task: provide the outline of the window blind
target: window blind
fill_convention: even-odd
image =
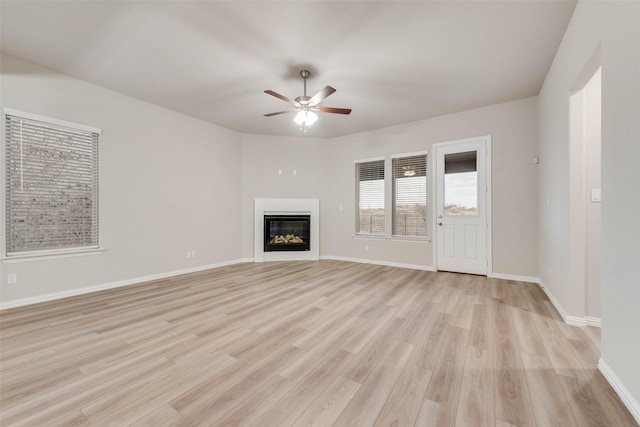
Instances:
[[[6,248],[7,256],[33,251],[98,247],[98,133],[81,129],[77,129],[6,113]]]
[[[427,187],[427,154],[392,158],[392,236],[406,236],[427,237],[426,227]]]
[[[384,235],[385,229],[385,204],[384,165],[384,160],[376,160],[374,161],[356,163],[356,201],[357,205],[356,222],[356,234],[379,234]]]

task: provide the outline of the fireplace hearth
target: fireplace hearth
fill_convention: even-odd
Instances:
[[[281,251],[310,251],[310,215],[268,215],[264,214],[264,252]]]

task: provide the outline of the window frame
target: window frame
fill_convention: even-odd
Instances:
[[[430,200],[429,199],[430,173],[429,150],[424,150],[422,151],[396,154],[390,155],[390,165],[391,173],[389,174],[391,182],[390,184],[391,222],[391,229],[390,233],[393,240],[430,240],[428,233],[429,215]],[[424,156],[425,166],[425,216],[424,235],[407,235],[394,233],[396,224],[396,195],[395,188],[396,180],[394,166],[393,164],[395,159],[401,159],[413,157],[417,157],[420,156]]]
[[[361,238],[364,239],[400,241],[420,243],[431,242],[429,219],[431,216],[429,211],[433,205],[433,200],[431,200],[432,176],[432,167],[429,156],[429,150],[421,150],[421,151],[401,153],[362,159],[354,160],[354,165],[381,160],[384,164],[384,211],[385,215],[384,228],[384,233],[378,234],[359,233],[359,180],[357,168],[354,168],[355,188],[355,231],[353,237],[357,239]],[[425,155],[426,181],[425,233],[424,236],[399,235],[393,234],[393,212],[394,208],[393,191],[393,159],[398,158],[421,156]],[[391,211],[391,215],[387,214]]]
[[[355,192],[355,236],[378,239],[384,239],[387,235],[387,226],[386,222],[387,216],[387,193],[386,189],[387,185],[386,179],[387,173],[386,160],[385,156],[354,160]],[[360,186],[359,165],[369,163],[377,163],[382,161],[383,185],[382,198],[383,206],[382,208],[384,217],[382,233],[364,233],[360,232]]]
[[[100,213],[99,183],[100,179],[99,166],[99,140],[102,130],[94,127],[17,110],[10,108],[2,107],[4,138],[3,160],[6,167],[4,176],[6,184],[3,189],[2,199],[3,203],[2,215],[5,222],[2,232],[2,263],[21,262],[39,259],[48,259],[84,255],[92,255],[101,253],[104,249],[100,246],[101,236],[99,223]],[[91,144],[91,148],[94,158],[90,169],[91,179],[94,186],[92,193],[92,222],[95,221],[95,241],[87,245],[78,245],[70,244],[64,247],[54,248],[27,248],[13,251],[9,241],[10,237],[9,231],[10,227],[9,221],[10,217],[10,200],[11,192],[9,175],[10,147],[9,130],[7,126],[10,117],[27,120],[32,123],[36,121],[58,129],[66,128],[74,132],[80,132],[93,135],[89,136],[96,139]]]

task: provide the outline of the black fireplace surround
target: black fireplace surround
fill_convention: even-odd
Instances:
[[[310,251],[310,215],[264,215],[264,252],[281,251]]]

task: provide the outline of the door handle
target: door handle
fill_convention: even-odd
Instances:
[[[438,222],[438,226],[442,226],[444,224],[442,222]]]

